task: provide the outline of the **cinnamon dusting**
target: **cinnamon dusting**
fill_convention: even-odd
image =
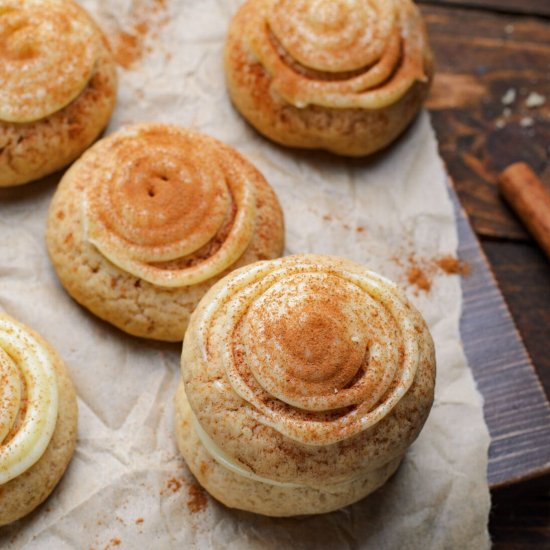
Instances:
[[[131,33],[123,31],[119,31],[112,40],[111,46],[116,62],[125,69],[129,69],[134,63],[142,57],[143,49],[143,43],[144,33],[140,35],[135,31]]]
[[[166,485],[166,489],[171,492],[174,493],[178,492],[181,488],[183,484],[183,482],[179,479],[175,477],[173,477],[167,481]],[[164,494],[163,492],[160,493]]]
[[[117,30],[110,38],[110,46],[117,63],[125,69],[129,69],[139,61],[146,54],[153,50],[149,43],[150,39],[157,38],[161,27],[167,22],[167,15],[161,16],[166,9],[166,0],[142,0],[135,4],[130,15],[131,21],[129,28]]]
[[[430,279],[423,269],[417,266],[411,266],[407,271],[407,277],[409,284],[415,286],[419,289],[429,293],[432,283]]]
[[[447,255],[437,260],[436,262],[439,268],[443,270],[445,273],[450,274],[469,275],[471,269],[469,264],[466,262],[450,255]]]
[[[21,393],[19,408],[15,419],[8,432],[0,443],[0,445],[9,443],[15,437],[22,425],[26,415],[29,405],[29,400],[27,382],[24,376],[20,375]],[[3,409],[7,409],[9,403],[7,401],[0,404],[0,413]],[[7,381],[8,378],[6,374],[1,381],[2,386],[7,386],[8,382]]]
[[[205,491],[198,483],[194,483],[188,487],[188,498],[187,505],[190,512],[193,513],[202,512],[206,508],[208,504],[208,500]]]
[[[392,259],[396,264],[405,269],[406,280],[409,285],[415,288],[416,292],[423,291],[427,293],[431,290],[434,277],[442,272],[445,275],[453,275],[468,276],[471,270],[470,265],[465,261],[450,255],[440,256],[433,258],[419,258],[411,253],[404,261],[402,257],[393,257]]]

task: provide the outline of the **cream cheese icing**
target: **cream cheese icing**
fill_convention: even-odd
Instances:
[[[0,315],[0,379],[2,383],[0,391],[0,484],[4,484],[22,474],[39,460],[49,444],[55,429],[58,410],[58,396],[57,377],[49,354],[24,326],[5,315]]]

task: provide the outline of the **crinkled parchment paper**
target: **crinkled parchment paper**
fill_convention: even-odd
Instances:
[[[409,295],[427,319],[436,343],[438,363],[436,400],[426,426],[395,477],[374,495],[351,507],[325,516],[277,520],[229,510],[209,498],[203,510],[193,506],[193,481],[177,451],[173,434],[173,397],[179,374],[179,346],[158,344],[131,338],[91,316],[68,297],[58,282],[46,254],[43,237],[48,205],[58,180],[55,176],[42,182],[0,192],[0,307],[40,332],[58,349],[70,368],[79,396],[79,441],[73,461],[53,496],[37,511],[17,524],[0,530],[0,548],[128,548],[273,548],[475,549],[488,547],[487,520],[490,503],[486,477],[486,460],[489,438],[482,414],[482,402],[463,354],[458,327],[462,300],[459,277],[434,273],[430,292],[409,288]],[[430,258],[457,252],[457,231],[446,187],[446,176],[427,114],[422,114],[408,133],[388,152],[369,161],[351,161],[323,154],[285,150],[259,137],[232,108],[225,90],[222,68],[222,47],[227,24],[240,2],[236,0],[140,0],[84,0],[84,4],[111,35],[116,28],[129,30],[142,6],[154,3],[161,10],[152,15],[147,25],[162,17],[157,36],[150,35],[142,59],[120,74],[119,103],[108,132],[127,123],[152,120],[170,122],[202,130],[236,147],[257,165],[278,193],[286,216],[288,252],[332,253],[349,257],[405,284],[407,280],[401,260],[411,254]]]

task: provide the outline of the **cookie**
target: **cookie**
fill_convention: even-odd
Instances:
[[[0,41],[6,45],[0,48],[0,187],[20,185],[46,176],[64,167],[80,155],[97,137],[107,124],[115,104],[117,88],[116,66],[105,37],[87,12],[72,0],[0,0]]]
[[[0,526],[10,523],[28,514],[43,502],[51,493],[63,475],[72,457],[76,445],[77,429],[77,407],[75,390],[66,367],[54,349],[32,330],[5,314],[0,314],[0,434]]]
[[[210,137],[171,125],[142,124],[128,127],[97,143],[72,166],[60,183],[50,207],[46,237],[49,253],[61,282],[73,298],[96,315],[133,335],[167,341],[182,341],[191,312],[209,288],[232,269],[263,259],[272,259],[281,255],[284,247],[283,215],[275,194],[263,177],[245,158],[229,147]]]
[[[355,502],[381,486],[396,470],[409,446],[418,436],[434,400],[435,360],[433,341],[421,315],[393,283],[349,260],[328,256],[298,255],[243,267],[217,283],[204,297],[193,315],[184,341],[182,357],[182,380],[175,398],[177,443],[191,471],[208,492],[229,507],[272,516],[287,516],[328,512]]]
[[[259,132],[279,144],[308,149],[323,149],[342,155],[356,157],[371,154],[387,146],[401,134],[418,113],[428,92],[433,72],[433,58],[420,12],[411,0],[248,0],[240,8],[230,24],[225,49],[225,73],[230,96],[236,108]]]

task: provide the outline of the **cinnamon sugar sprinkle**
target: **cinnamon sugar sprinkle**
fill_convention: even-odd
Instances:
[[[125,69],[129,69],[141,59],[144,55],[152,50],[148,40],[157,38],[161,28],[168,22],[168,15],[165,13],[167,0],[141,0],[135,3],[130,14],[130,22],[128,28],[120,29],[109,37],[110,46],[117,63]]]
[[[208,500],[205,491],[198,483],[194,483],[188,487],[188,499],[187,504],[188,508],[191,513],[195,513],[203,511],[208,505]]]
[[[436,261],[438,267],[448,274],[456,274],[465,276],[469,275],[471,270],[470,265],[466,262],[449,255],[448,255],[441,258]]]
[[[165,489],[170,492],[174,493],[178,492],[181,488],[183,484],[182,480],[179,479],[175,477],[169,479],[166,483]],[[164,489],[161,493],[161,494],[165,494],[165,493]]]
[[[208,506],[208,499],[205,490],[197,482],[193,482],[187,486],[188,494],[187,505],[190,512],[195,513],[203,511]],[[182,488],[184,484],[183,478],[172,477],[166,481],[164,488],[160,492],[161,496],[178,493]],[[144,518],[138,518],[135,522],[136,524],[140,524],[144,522]]]
[[[404,264],[403,258],[393,257],[393,261],[405,269],[405,273],[408,284],[415,289],[417,294],[419,291],[430,292],[434,276],[442,272],[446,275],[453,275],[468,276],[471,270],[470,265],[466,262],[451,255],[447,255],[430,259],[422,258],[418,258],[413,255],[409,255]]]
[[[430,291],[432,284],[431,280],[428,277],[424,270],[423,270],[417,266],[411,266],[407,271],[407,279],[409,284],[417,287],[417,288],[426,292]]]

